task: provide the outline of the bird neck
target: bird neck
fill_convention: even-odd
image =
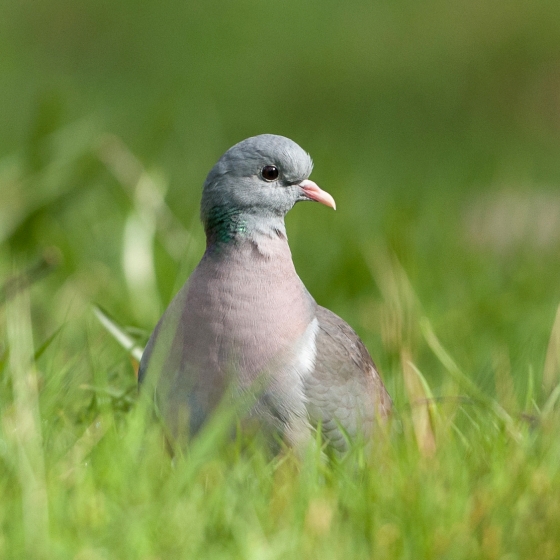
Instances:
[[[236,241],[245,240],[250,240],[258,242],[259,238],[266,237],[273,239],[277,238],[287,241],[284,219],[285,217],[273,214],[265,215],[260,214],[257,216],[250,212],[224,207],[214,207],[205,217],[205,228],[208,248],[228,245]]]

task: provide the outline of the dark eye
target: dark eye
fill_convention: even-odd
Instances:
[[[268,181],[274,181],[278,178],[279,174],[279,171],[277,167],[272,165],[268,165],[262,168],[261,174],[263,178],[264,179]]]

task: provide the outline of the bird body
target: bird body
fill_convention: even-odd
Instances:
[[[285,213],[299,200],[316,200],[334,207],[334,199],[308,179],[312,165],[309,156],[288,138],[262,134],[241,142],[226,152],[209,174],[204,186],[201,215],[206,229],[207,243],[205,254],[185,285],[174,298],[151,336],[141,362],[139,377],[141,383],[148,371],[155,370],[158,403],[171,432],[176,437],[185,432],[196,433],[226,395],[255,391],[256,403],[249,414],[265,426],[281,432],[294,447],[304,446],[318,425],[334,447],[344,449],[346,439],[340,428],[352,436],[361,432],[369,438],[376,418],[387,417],[392,404],[367,350],[355,332],[341,319],[315,302],[296,273],[288,243],[284,223]]]

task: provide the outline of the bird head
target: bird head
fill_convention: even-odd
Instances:
[[[335,209],[335,202],[331,195],[321,189],[313,181],[309,180],[313,165],[311,158],[299,145],[285,137],[268,134],[264,134],[243,140],[225,152],[209,173],[204,185],[201,206],[201,218],[207,229],[217,217],[223,222],[222,217],[241,215],[263,220],[283,218],[297,201],[317,201]]]

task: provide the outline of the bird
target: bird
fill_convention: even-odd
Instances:
[[[152,378],[159,411],[172,438],[192,437],[200,431],[223,400],[254,393],[254,400],[246,416],[296,449],[302,449],[316,438],[318,431],[328,447],[344,453],[353,437],[372,439],[377,426],[391,416],[392,402],[366,346],[353,329],[335,313],[317,304],[296,272],[287,238],[285,216],[297,202],[314,201],[336,210],[334,198],[309,179],[313,166],[311,156],[293,141],[280,135],[262,134],[242,140],[225,152],[210,171],[203,185],[200,215],[206,235],[206,249],[200,261],[184,285],[173,299],[148,340],[139,367],[139,383]]]

